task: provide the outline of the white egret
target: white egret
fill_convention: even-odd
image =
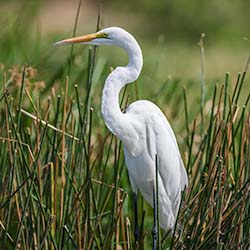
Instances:
[[[188,183],[188,178],[178,147],[174,133],[169,123],[163,113],[156,105],[149,101],[145,100],[139,100],[129,105],[124,114],[119,107],[119,94],[122,88],[127,84],[133,82],[139,77],[143,64],[143,59],[140,47],[134,37],[129,33],[123,29],[116,27],[110,27],[93,34],[67,39],[57,42],[56,45],[79,43],[97,45],[113,45],[125,49],[128,54],[129,61],[127,65],[123,67],[118,67],[113,70],[106,79],[102,95],[101,112],[106,125],[110,131],[122,141],[124,150],[125,159],[133,192],[137,195],[138,189],[146,201],[153,207],[153,183],[155,183],[155,157],[157,154],[158,166],[158,191],[160,226],[165,230],[173,230],[178,212],[181,196],[181,192]]]

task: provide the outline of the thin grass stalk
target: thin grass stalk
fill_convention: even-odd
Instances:
[[[96,31],[99,31],[101,28],[101,16],[102,4],[102,0],[98,0],[98,7],[97,20],[96,27]]]
[[[24,83],[25,79],[26,69],[26,65],[24,65],[22,73],[21,87],[20,92],[18,105],[17,116],[17,131],[21,132],[20,131],[21,117],[21,110],[23,98]]]
[[[42,199],[42,194],[41,177],[40,162],[38,159],[36,169],[36,173],[38,188],[38,194],[40,199]],[[40,149],[40,130],[39,121],[37,120],[35,121],[36,139],[36,151],[37,153]],[[33,236],[34,242],[38,244],[36,245],[40,245],[40,230],[41,220],[40,222],[41,217],[39,215],[37,218],[37,223],[39,226],[38,225],[36,234],[34,231]],[[39,96],[36,100],[36,117],[40,117]],[[43,227],[42,231],[44,231],[44,225],[41,227]],[[35,236],[38,235],[38,237]],[[36,248],[35,250],[37,250]]]
[[[233,156],[233,160],[234,164],[233,165],[234,169],[233,176],[235,177],[234,180],[234,185],[238,179],[238,172],[239,162],[237,149],[237,145],[236,140],[233,139],[231,145]],[[239,125],[242,123],[242,119],[241,118],[238,124],[234,124],[236,123],[232,118],[231,125],[231,137],[234,138],[238,135],[237,130],[239,129]],[[244,111],[243,109],[242,116],[243,116]],[[236,129],[235,127],[236,125]]]
[[[217,224],[216,222],[217,228],[216,239],[216,243],[218,244],[219,247],[220,239],[221,224],[222,220],[222,206],[224,199],[224,191],[225,189],[223,187],[222,194],[221,196],[220,194],[222,185],[221,181],[221,175],[223,168],[223,158],[220,158],[219,161],[219,167],[217,185],[218,185],[217,190],[217,196],[218,196],[216,204],[216,214],[218,215],[216,219],[215,217]]]
[[[115,231],[115,249],[118,250],[119,250],[119,233],[120,221],[119,216],[118,218]],[[121,198],[120,191],[118,188],[117,193],[117,199],[118,203],[117,210],[117,214],[119,214],[119,207]]]
[[[183,87],[183,91],[184,103],[185,116],[185,120],[187,135],[187,146],[189,149],[190,145],[189,140],[190,136],[189,125],[188,110],[186,91],[186,89],[187,88]]]
[[[32,108],[35,113],[37,113],[36,106],[35,102],[34,102],[30,93],[28,89],[27,88],[23,89],[25,90],[25,93],[28,98],[29,101]],[[22,112],[22,109],[21,110]]]
[[[246,114],[245,133],[246,133],[245,138],[245,165],[244,174],[243,179],[244,177],[244,183],[246,183],[249,178],[250,159],[250,118],[249,113]],[[243,220],[248,217],[250,207],[249,203],[245,203],[245,208],[243,212]],[[245,223],[247,224],[243,224],[243,237],[246,237],[249,238],[245,235],[247,235],[250,229],[250,223]]]
[[[200,39],[199,43],[201,55],[201,100],[200,104],[201,120],[201,133],[203,136],[204,124],[204,113],[203,108],[204,110],[205,94],[205,54],[204,45],[205,33],[202,33]]]
[[[228,101],[230,101],[228,117],[228,124],[230,124],[230,138],[232,138],[230,148],[232,150],[233,166],[234,168],[236,165],[236,161],[235,144],[235,140],[233,140],[234,136],[234,120],[233,115],[234,117],[233,112],[234,112],[233,109],[234,106],[232,104],[230,100]]]
[[[8,232],[5,233],[7,233],[7,236],[12,245],[12,247],[15,246],[13,245],[14,241],[14,240]],[[5,231],[7,230],[6,229],[2,222],[0,220],[0,226],[4,232]]]
[[[123,250],[128,250],[127,247],[127,242],[126,235],[125,226],[124,217],[121,209],[121,231],[122,239],[124,243],[124,245]]]
[[[133,246],[132,242],[131,238],[132,238],[131,226],[130,221],[128,217],[126,217],[126,233],[127,245],[127,249],[130,250],[132,249],[132,244]]]
[[[87,209],[86,216],[88,217],[86,217],[88,232],[87,237],[88,243],[91,236],[91,226],[90,222],[91,214],[91,206],[92,208],[91,200],[91,195],[95,195],[91,192],[92,190],[91,185],[92,187],[90,163],[91,153],[91,142],[92,126],[92,122],[93,108],[90,108],[89,128],[89,129],[88,140],[88,146],[87,144],[88,150],[88,154],[86,170],[86,176],[87,190],[87,194],[86,192],[87,197],[86,198],[87,202],[86,211]]]
[[[144,229],[143,231],[144,225],[145,215],[146,213],[144,209],[143,211],[143,207],[142,205],[142,209],[143,213],[142,211],[142,216],[140,228],[140,236],[137,248],[139,248],[143,250],[144,250],[144,243],[143,239],[145,235],[146,236],[145,234],[147,234],[147,232],[143,234]]]
[[[6,127],[8,142],[7,140],[9,155],[8,153],[11,168],[10,169],[9,179],[8,184],[9,182],[9,188],[6,188],[6,191],[9,190],[8,193],[11,194],[13,189],[14,177],[14,163],[12,147],[10,137],[10,132],[9,134],[10,129],[8,115],[8,109],[6,101],[7,97],[6,82],[4,71],[3,72],[3,79],[4,89],[3,96],[5,99],[4,107],[5,113]],[[10,219],[11,214],[12,206],[11,202],[9,202],[8,207],[4,233],[3,242],[3,247],[6,248],[7,238],[9,237],[7,237],[9,229]],[[0,208],[4,207],[8,199],[0,206]],[[17,207],[19,208],[18,204],[17,202]],[[20,220],[20,216],[19,217],[19,222]],[[17,214],[20,215],[19,213]]]
[[[210,160],[209,157],[210,157],[209,150],[211,146],[212,131],[213,127],[214,115],[215,103],[217,92],[217,87],[218,89],[217,83],[214,88],[214,90],[212,104],[211,112],[210,117],[209,126],[207,134],[207,144],[206,153],[206,157],[205,162],[207,166],[209,161]]]
[[[118,139],[115,139],[115,153],[114,166],[115,170],[114,179],[115,188],[113,190],[113,198],[114,196],[112,207],[111,220],[111,224],[110,237],[112,240],[112,228],[116,226],[115,222],[116,218],[118,218],[116,211],[117,211],[118,204],[117,195],[120,176],[119,175],[119,164],[120,148],[121,142],[118,141]],[[113,244],[113,241],[112,242]]]
[[[53,175],[53,179],[51,179],[51,184],[50,184],[53,188],[53,190],[51,190],[51,195],[53,195],[53,199],[51,203],[52,208],[54,212],[53,216],[55,216],[55,222],[53,225],[51,233],[51,236],[54,240],[56,236],[56,230],[59,229],[59,224],[60,226],[59,220],[56,220],[57,216],[57,195],[59,190],[58,187],[58,177],[59,175],[58,160],[56,159],[56,155],[58,150],[57,138],[57,134],[55,130],[54,131],[52,139],[51,155],[50,159],[53,164],[53,173],[50,174]],[[56,128],[57,126],[59,116],[60,108],[60,107],[61,95],[57,96],[56,108],[55,112],[55,116],[53,124]],[[54,250],[54,244],[52,244],[51,247]]]
[[[226,113],[227,101],[228,84],[229,76],[229,72],[226,73],[225,81],[224,96],[224,100],[223,115],[223,120],[225,120]]]
[[[80,110],[81,110],[79,97],[78,86],[76,83],[74,86],[75,87],[75,91],[77,104],[79,119],[80,125],[82,128],[83,124],[83,120]]]
[[[120,189],[118,189],[118,191],[120,195],[119,195],[120,197],[118,207],[119,208],[117,212],[118,214],[118,216],[117,225],[119,221],[121,222],[123,218],[123,206],[124,202],[127,197],[128,194],[122,190]],[[126,239],[123,240],[125,241],[120,242],[119,240],[119,243],[125,245],[125,246],[124,250],[126,247]],[[124,193],[123,194],[123,195],[120,194]]]
[[[87,93],[85,99],[84,106],[85,104],[85,109],[83,115],[83,131],[87,130],[86,129],[86,126],[88,118],[88,113],[90,109],[90,97],[92,83],[92,79],[94,67],[94,63],[93,60],[95,60],[95,55],[92,50],[92,48],[89,48],[88,53],[88,71],[87,69],[88,75],[86,76],[88,76],[86,85]]]
[[[61,134],[63,134],[63,131],[62,130],[57,128],[56,126],[52,125],[45,121],[32,114],[28,112],[23,109],[21,109],[21,111],[24,115],[29,117],[37,122],[39,122],[41,127],[41,125],[46,126],[51,129],[56,133],[57,132]],[[78,138],[74,136],[73,135],[66,132],[64,132],[64,136],[72,139],[75,141],[79,142],[83,142],[83,139],[81,140]],[[27,143],[22,143],[23,145],[27,145]]]
[[[161,241],[161,237],[160,224],[159,207],[159,194],[158,177],[158,172],[159,174],[158,167],[158,163],[157,154],[155,157],[155,168],[156,184],[156,209],[157,219],[156,217],[157,225],[157,243],[158,249],[162,250]]]
[[[232,96],[232,103],[234,103],[238,88],[239,88],[241,76],[241,72],[239,72],[237,76],[237,77],[234,89]]]
[[[246,99],[245,104],[246,108],[248,105],[248,103],[250,99],[250,92]]]
[[[246,106],[244,105],[242,109],[242,112],[238,122],[236,125],[236,127],[233,134],[234,134],[234,137],[236,137],[239,129],[240,129],[240,128],[242,124],[243,121],[244,123],[245,113]]]
[[[77,237],[78,245],[79,249],[83,249],[82,246],[82,238],[81,227],[80,222],[81,224],[81,214],[80,209],[77,209],[76,219],[77,227],[77,231],[78,239]]]
[[[86,107],[83,115],[83,119],[84,123],[86,121],[88,117],[88,113],[90,106],[90,95],[92,84],[94,68],[95,64],[96,56],[97,46],[94,46],[93,48],[93,52],[91,48],[89,49],[88,66],[88,73],[87,88],[87,94],[85,100],[85,107]],[[97,26],[96,31],[98,31],[100,27],[101,9],[101,1],[99,1],[98,4],[98,9]]]
[[[223,118],[221,118],[221,112],[222,98],[225,86],[224,84],[223,84],[220,91],[219,98],[217,106],[217,111],[215,115],[215,129],[216,129],[223,124],[221,124]]]
[[[188,174],[190,172],[191,162],[192,150],[194,139],[195,132],[196,126],[196,119],[194,119],[192,132],[190,142],[189,152],[188,155],[187,170]]]
[[[82,1],[83,0],[79,0],[77,9],[75,19],[74,25],[73,32],[72,36],[75,37],[78,23],[79,17]],[[72,44],[71,47],[70,53],[68,61],[68,69],[67,76],[70,77],[71,71],[71,65],[73,60],[72,60],[73,58],[74,44]]]
[[[238,153],[238,158],[237,167],[239,171],[238,172],[238,176],[236,176],[236,179],[238,179],[238,183],[239,188],[241,188],[243,184],[243,178],[242,178],[244,162],[244,150],[245,144],[244,146],[245,136],[244,132],[245,118],[245,107],[243,107],[241,118],[242,117],[239,122],[240,124],[239,144]]]
[[[56,211],[55,203],[56,199],[55,194],[55,182],[54,169],[54,165],[52,161],[49,165],[50,173],[50,181],[51,183],[50,188],[51,186],[50,194],[51,200],[51,204],[50,208],[51,208],[50,212],[51,220],[51,236],[54,240],[56,233],[56,225],[55,221]],[[55,249],[53,245],[54,244],[51,244],[51,248],[49,249],[53,250]]]
[[[3,90],[0,96],[0,102],[4,99],[5,95],[9,94],[8,93],[8,92],[5,88],[4,91]]]
[[[66,121],[66,116],[67,108],[66,110],[67,105],[68,87],[68,83],[69,79],[70,78],[66,77],[64,91],[64,100],[63,105],[62,122],[61,127],[62,133],[61,152],[61,162],[60,166],[61,170],[61,176],[60,195],[60,207],[59,222],[60,228],[63,228],[64,224],[64,218],[65,212],[64,208],[65,196],[65,187],[66,183],[65,168],[65,141]],[[64,230],[61,230],[59,247],[62,247],[64,239],[63,240]]]
[[[153,205],[154,213],[153,215],[154,219],[152,232],[153,240],[152,245],[152,249],[155,250],[158,248],[158,220],[158,211],[157,204],[158,206],[157,194],[157,190],[156,192],[157,187],[156,184],[157,186],[158,176],[157,178],[158,172],[157,173],[158,168],[157,159],[157,155],[155,155],[155,182],[153,179],[152,182],[153,201]]]
[[[235,104],[239,103],[238,102],[238,101],[241,91],[245,78],[248,68],[250,61],[250,55],[248,55],[248,57],[246,65],[243,73],[241,78],[239,86],[238,91],[236,94],[235,100]]]

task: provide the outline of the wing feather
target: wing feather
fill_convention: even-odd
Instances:
[[[124,142],[124,151],[126,164],[128,169],[131,183],[133,190],[136,191],[139,189],[143,196],[152,206],[153,204],[153,185],[152,181],[155,177],[155,156],[157,155],[159,174],[158,182],[160,211],[160,220],[161,226],[167,230],[174,227],[176,215],[177,215],[181,196],[181,192],[188,183],[186,171],[180,155],[176,139],[173,131],[165,116],[157,106],[148,101],[137,101],[129,106],[126,113],[126,117],[130,122],[131,127],[128,129],[130,133],[123,142]]]
[[[143,121],[146,125],[145,133],[146,149],[148,154],[154,163],[155,161],[155,155],[157,154],[159,173],[163,183],[165,187],[166,192],[169,196],[170,200],[174,201],[184,187],[188,185],[188,180],[185,168],[182,160],[180,155],[178,145],[174,133],[170,125],[165,116],[162,112],[156,105],[151,102],[143,100],[140,100],[130,105],[126,112],[135,115]]]

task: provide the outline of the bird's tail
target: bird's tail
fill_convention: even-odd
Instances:
[[[166,231],[171,230],[173,233],[175,225],[178,213],[180,202],[180,197],[177,197],[177,198],[174,204],[169,204],[169,202],[167,202],[162,206],[161,207],[159,213],[160,211],[160,226]]]

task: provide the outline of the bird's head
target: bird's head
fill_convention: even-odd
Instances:
[[[129,60],[128,66],[133,67],[134,75],[128,80],[131,82],[138,78],[142,68],[143,62],[142,53],[140,47],[134,37],[129,33],[123,29],[118,27],[109,27],[111,28],[106,28],[92,34],[76,37],[63,40],[56,42],[55,45],[62,45],[79,43],[83,44],[100,45],[112,45],[120,47],[126,50],[128,54]]]
[[[95,33],[87,35],[71,38],[59,41],[54,44],[57,45],[62,45],[78,43],[84,44],[99,45],[114,45],[118,46],[123,47],[123,44],[127,42],[128,37],[132,36],[127,32],[121,28],[115,27],[109,27],[111,28],[106,28],[99,31]]]

